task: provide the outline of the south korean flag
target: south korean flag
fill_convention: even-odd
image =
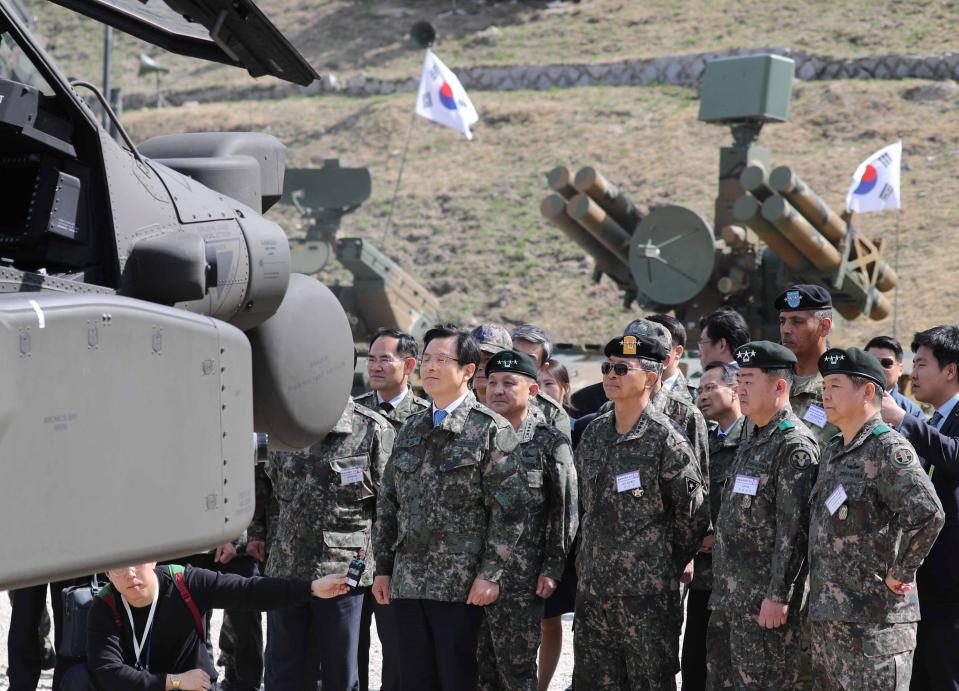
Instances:
[[[846,200],[846,210],[861,213],[901,208],[900,185],[900,174],[903,142],[899,141],[894,144],[881,149],[866,160],[856,169]]]

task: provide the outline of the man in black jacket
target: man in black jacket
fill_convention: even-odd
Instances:
[[[306,603],[312,597],[330,598],[348,592],[345,575],[333,575],[312,581],[300,579],[247,578],[188,567],[185,571],[149,563],[107,571],[112,588],[100,592],[88,613],[88,667],[98,688],[104,691],[208,691],[216,681],[216,671],[207,651],[201,631],[202,616],[208,609],[230,609],[266,610]]]
[[[911,684],[912,691],[959,691],[959,658],[955,655],[959,647],[959,325],[940,325],[914,335],[911,347],[915,354],[911,376],[913,392],[919,401],[936,407],[933,416],[927,421],[906,413],[886,391],[881,411],[884,421],[893,426],[912,444],[932,482],[945,512],[945,524],[930,552],[916,575],[921,614]]]

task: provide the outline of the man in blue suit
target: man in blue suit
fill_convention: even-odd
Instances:
[[[925,419],[918,404],[906,396],[899,390],[898,383],[903,373],[903,349],[899,341],[891,336],[882,335],[871,338],[865,348],[866,352],[874,356],[880,363],[884,371],[886,383],[886,388],[900,408],[917,419]]]
[[[932,481],[946,514],[945,526],[917,575],[917,582],[922,620],[919,624],[911,687],[912,691],[959,691],[959,588],[959,325],[941,325],[915,334],[911,347],[915,355],[911,377],[913,392],[917,399],[934,407],[936,411],[928,421],[905,412],[887,391],[884,397],[882,412],[884,420],[898,429],[914,447]]]

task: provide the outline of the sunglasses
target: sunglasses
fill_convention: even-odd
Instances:
[[[891,368],[895,364],[895,360],[890,357],[885,357],[878,359],[883,368],[887,369]]]
[[[602,375],[605,375],[612,371],[618,376],[626,376],[631,370],[639,370],[642,368],[636,367],[630,367],[624,363],[613,363],[608,361],[602,363],[601,368]]]

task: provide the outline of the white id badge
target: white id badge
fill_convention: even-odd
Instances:
[[[803,420],[812,424],[820,428],[824,428],[827,423],[826,413],[822,407],[816,404],[811,404],[803,416]]]
[[[845,503],[847,499],[847,495],[842,485],[840,483],[826,500],[826,506],[831,516],[838,510],[841,505]]]
[[[347,485],[362,482],[364,473],[362,467],[352,467],[344,470],[340,473],[341,481],[341,485]]]
[[[641,488],[641,483],[640,474],[638,470],[616,475],[616,488],[618,493],[620,493]]]
[[[752,496],[756,496],[760,482],[759,477],[736,474],[733,490],[734,493]]]

